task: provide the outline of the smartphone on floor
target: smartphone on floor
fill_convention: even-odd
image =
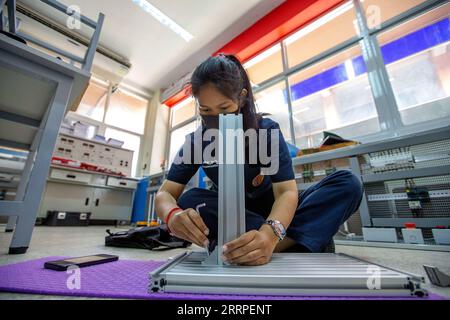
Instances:
[[[72,266],[76,266],[80,268],[110,262],[116,261],[120,258],[118,256],[105,254],[97,254],[99,255],[82,256],[84,257],[67,258],[67,259],[45,262],[44,268],[59,271],[65,271]]]

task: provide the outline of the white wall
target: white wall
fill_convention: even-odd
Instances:
[[[144,175],[152,175],[162,171],[161,164],[165,159],[166,145],[168,137],[168,132],[170,109],[166,106],[160,104],[160,90],[156,90],[150,102],[146,122],[146,127],[142,144],[141,151],[140,167],[139,174]]]

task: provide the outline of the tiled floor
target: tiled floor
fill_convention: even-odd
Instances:
[[[93,226],[87,227],[48,227],[40,226],[35,228],[31,245],[27,253],[22,255],[8,255],[7,251],[12,234],[4,232],[4,224],[0,228],[0,265],[7,264],[48,256],[79,256],[103,253],[119,255],[120,259],[165,260],[170,257],[181,253],[184,249],[178,249],[159,252],[148,251],[140,249],[113,248],[104,246],[105,230],[110,227]],[[344,253],[376,263],[408,272],[426,276],[422,266],[425,264],[434,265],[446,273],[450,275],[450,252],[440,252],[398,249],[372,248],[336,245],[336,251]],[[22,294],[0,293],[0,299],[77,299],[72,297],[58,297]],[[441,288],[430,285],[427,278],[426,288],[431,292],[450,298],[450,288]]]

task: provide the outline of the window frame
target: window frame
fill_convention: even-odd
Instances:
[[[147,124],[145,121],[144,126],[144,130],[142,134],[131,131],[112,125],[105,123],[106,116],[110,102],[111,95],[113,94],[113,84],[109,81],[105,81],[98,79],[93,76],[91,80],[96,83],[107,87],[107,95],[104,108],[104,113],[101,121],[96,120],[85,115],[73,111],[69,111],[66,116],[67,119],[80,121],[87,124],[95,126],[98,128],[96,133],[104,136],[107,129],[111,129],[129,134],[140,137],[140,145],[138,151],[133,153],[133,158],[137,156],[136,168],[132,171],[131,176],[135,178],[138,174],[141,161],[141,153],[143,149],[144,138]],[[137,92],[127,86],[123,86],[119,85],[120,90],[124,91],[126,93],[136,96],[145,100],[147,100],[146,115],[147,119],[149,112],[149,105],[151,97],[152,96]]]
[[[139,99],[146,100],[147,102],[144,118],[147,118],[147,114],[149,110],[150,97],[145,97],[140,94],[135,93],[131,90],[119,85],[115,91],[113,93],[113,88],[112,84],[109,84],[107,94],[107,98],[105,102],[105,109],[102,121],[106,126],[113,128],[119,128],[119,130],[129,133],[131,133],[135,135],[142,136],[144,135],[145,131],[146,124],[144,119],[144,124],[144,125],[142,133],[139,133],[118,127],[114,125],[112,125],[106,122],[106,119],[107,115],[110,105],[112,95],[117,91],[121,91],[123,93],[136,98]]]
[[[363,53],[369,48],[375,50],[369,50],[372,54],[361,54],[368,70],[372,71],[368,78],[377,113],[380,131],[363,136],[355,137],[362,143],[381,141],[396,136],[400,136],[416,132],[434,129],[448,125],[450,117],[405,125],[401,119],[394,93],[382,55],[377,36],[381,33],[418,17],[446,4],[446,0],[428,0],[390,19],[383,22],[375,28],[370,29],[367,22],[367,16],[360,0],[347,0],[339,6],[315,19],[298,30],[294,34],[331,12],[352,3],[356,21],[359,31],[357,35],[297,65],[289,67],[287,52],[285,41],[290,35],[270,45],[269,49],[277,45],[281,45],[282,55],[283,71],[260,83],[253,88],[254,95],[284,81],[286,85],[290,130],[290,137],[285,137],[296,145],[292,109],[292,99],[289,78],[293,75],[354,46],[360,46]],[[189,123],[198,120],[198,111],[196,107],[196,116],[186,120],[172,128],[172,111],[169,118],[168,142],[166,146],[166,159],[168,159],[170,148],[170,138],[172,131]],[[381,98],[376,98],[373,88],[381,90]]]
[[[167,140],[165,154],[165,170],[168,168],[170,159],[170,153],[171,145],[172,143],[171,138],[173,131],[174,131],[187,125],[191,123],[196,122],[199,120],[199,116],[198,109],[199,108],[195,107],[195,115],[183,121],[178,123],[177,125],[173,126],[173,124],[175,108],[181,104],[182,104],[188,100],[186,99],[193,99],[193,97],[189,96],[179,102],[170,108],[169,120],[169,124],[167,134]]]
[[[282,48],[283,72],[264,81],[254,88],[254,94],[265,90],[282,81],[286,81],[288,108],[290,123],[290,140],[296,145],[292,111],[292,101],[291,90],[288,79],[293,75],[354,46],[359,45],[362,51],[368,47],[376,49],[373,55],[363,55],[364,61],[369,71],[369,65],[374,72],[368,79],[372,90],[381,83],[382,99],[376,99],[372,91],[372,95],[375,102],[380,128],[379,132],[357,137],[362,143],[377,141],[397,135],[401,135],[445,126],[449,122],[450,118],[439,119],[408,125],[404,125],[401,119],[397,104],[387,70],[382,57],[377,35],[381,33],[420,16],[445,4],[445,0],[428,0],[380,24],[377,28],[369,29],[366,14],[359,0],[349,0],[332,10],[337,10],[342,6],[348,5],[349,1],[353,3],[353,8],[360,32],[356,36],[337,45],[308,60],[289,68],[288,58],[285,41],[289,36],[279,41]],[[321,17],[302,27],[304,28],[321,18]]]

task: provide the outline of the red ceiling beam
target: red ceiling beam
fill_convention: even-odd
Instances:
[[[166,106],[171,107],[175,106],[177,104],[188,97],[190,94],[190,85],[189,85],[187,86],[186,86],[180,91],[176,94],[172,96],[163,102]]]
[[[344,2],[344,0],[287,0],[258,21],[226,45],[213,54],[216,55],[220,53],[233,54],[237,55],[242,62],[247,61],[273,45],[296,31],[313,20]]]

